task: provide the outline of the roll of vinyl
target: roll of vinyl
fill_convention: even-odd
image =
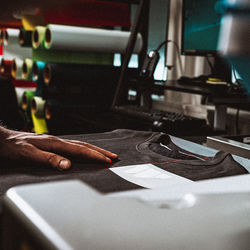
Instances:
[[[31,105],[31,101],[35,94],[35,91],[33,90],[31,91],[30,89],[29,91],[25,91],[22,96],[21,106],[23,110],[30,110]]]
[[[15,89],[17,100],[18,105],[21,109],[22,105],[22,100],[24,92],[29,91],[35,91],[35,88],[19,87],[15,87]]]
[[[44,112],[45,100],[44,100],[40,97],[34,96],[31,101],[31,112],[38,118],[43,118],[45,117]]]
[[[33,30],[32,37],[32,47],[36,49],[41,48],[43,48],[43,42],[46,28],[43,26],[38,26]]]
[[[16,87],[32,88],[36,88],[37,87],[37,83],[36,82],[21,80],[16,80],[12,78],[11,80],[13,85]]]
[[[49,133],[54,135],[73,134],[85,133],[94,131],[96,125],[87,122],[91,117],[96,116],[97,113],[103,113],[104,110],[103,107],[99,107],[92,105],[74,105],[64,102],[58,102],[54,100],[47,100],[45,106],[45,115],[47,124],[49,131]]]
[[[41,134],[48,133],[48,129],[47,127],[46,120],[44,118],[40,118],[36,117],[34,113],[31,113],[32,120],[33,124],[33,129],[35,133],[39,133]]]
[[[44,48],[52,50],[83,51],[103,52],[116,53],[125,53],[130,33],[131,32],[123,31],[111,30],[103,29],[89,28],[72,26],[56,25],[47,25],[44,38]],[[143,42],[141,34],[138,34],[134,50],[133,53],[140,53],[143,45]]]
[[[84,26],[88,25],[95,26],[115,26],[130,27],[130,5],[126,3],[112,1],[88,0],[82,1],[69,1],[56,6],[56,11],[54,11],[54,8],[44,8],[39,10],[41,11],[37,13],[44,17],[45,22],[48,23],[58,24],[79,25]]]
[[[19,80],[23,79],[22,77],[23,71],[22,67],[23,63],[23,60],[18,58],[16,58],[12,60],[11,71],[11,76],[15,79]]]
[[[5,29],[1,29],[0,32],[0,45],[3,46],[4,36]]]
[[[57,135],[69,134],[78,133],[84,132],[85,129],[83,124],[84,124],[83,120],[81,120],[81,112],[82,108],[80,107],[76,107],[62,102],[58,102],[54,100],[47,100],[45,106],[45,115],[46,121],[48,128],[50,134]]]
[[[13,17],[12,18],[10,17],[14,14],[12,13],[7,17],[9,18],[0,18],[0,27],[16,28],[20,28],[22,25],[21,20],[17,19]],[[6,7],[4,3],[3,10]]]
[[[46,64],[45,62],[39,61],[35,61],[37,62],[33,62],[33,66],[32,69],[33,75],[32,79],[37,83],[36,96],[39,96],[43,98],[47,98],[47,90],[46,92],[47,87],[45,85],[43,75],[44,68]]]
[[[0,89],[1,87],[0,96],[0,108],[1,106],[0,113],[0,119],[2,123],[6,126],[11,129],[19,130],[23,128],[23,121],[20,115],[17,100],[17,95],[14,87],[11,82],[11,80],[5,77],[0,77]]]
[[[1,62],[0,69],[1,75],[8,77],[12,76],[11,75],[11,70],[12,60],[6,60],[3,58],[2,57]]]
[[[20,28],[19,33],[19,44],[23,47],[32,47],[32,31],[25,30],[22,26],[22,28]]]
[[[117,74],[120,72],[119,68],[113,66],[105,65],[95,65],[79,64],[59,63],[46,63],[45,68],[44,66],[43,76],[45,84],[50,85],[50,83],[56,83],[60,84],[66,83],[67,85],[79,82],[79,83],[83,83],[85,80],[89,81],[93,80],[94,83],[96,79],[97,81],[109,74]]]
[[[34,30],[36,26],[45,26],[45,24],[43,16],[35,15],[22,15],[21,21],[22,21],[23,28],[27,31],[32,31]]]
[[[109,53],[86,52],[68,51],[50,50],[42,49],[33,49],[32,54],[32,59],[35,61],[41,61],[59,63],[90,64],[109,65],[113,65],[113,54]]]
[[[32,79],[33,81],[37,81],[42,80],[43,82],[43,74],[44,68],[46,64],[46,62],[42,61],[35,61],[34,63],[33,61],[32,72]]]
[[[113,98],[114,92],[116,88],[117,83],[120,71],[120,69],[112,66],[89,65],[69,64],[55,64],[47,63],[44,69],[44,81],[47,86],[49,98],[58,98],[61,100],[68,100],[72,103],[91,104],[96,103],[100,103],[105,106],[110,105],[110,102]]]
[[[22,69],[22,79],[30,81],[32,80],[32,73],[33,61],[31,59],[27,59],[27,58],[23,60]]]
[[[29,48],[21,47],[19,43],[19,29],[7,29],[4,31],[3,38],[3,42],[4,48],[3,55],[4,59],[9,60],[11,60],[15,58],[23,59],[26,58],[31,58],[32,56],[32,48]]]

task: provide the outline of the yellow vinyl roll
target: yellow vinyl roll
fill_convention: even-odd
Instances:
[[[45,22],[43,17],[42,16],[34,15],[23,15],[21,19],[22,23],[23,26],[25,30],[29,31],[33,31],[34,30],[36,26],[45,26]]]
[[[37,118],[34,113],[31,112],[31,115],[34,128],[33,128],[35,133],[41,133],[39,134],[48,133],[48,129],[47,127],[46,120],[43,118]]]

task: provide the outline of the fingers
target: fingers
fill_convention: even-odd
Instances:
[[[106,150],[101,148],[88,143],[75,140],[65,140],[68,142],[84,146],[90,148],[103,154],[108,157],[110,157],[114,159],[118,158],[118,155]]]
[[[54,153],[43,151],[39,149],[32,145],[27,145],[25,151],[27,151],[28,149],[29,153],[27,155],[25,152],[24,159],[25,161],[29,161],[52,167],[61,170],[65,170],[70,168],[71,164],[70,160],[69,160],[66,158],[61,156]]]
[[[61,149],[62,145],[61,143],[63,142],[63,152],[61,153],[66,153],[71,155],[72,156],[80,158],[87,158],[87,159],[99,161],[108,163],[110,164],[111,163],[111,159],[101,152],[97,151],[94,149],[81,145],[67,141],[62,141],[54,144],[54,148],[56,151]]]
[[[29,141],[31,143],[37,147],[42,150],[54,152],[54,153],[65,154],[69,155],[72,157],[85,158],[98,161],[109,163],[111,163],[111,159],[108,156],[113,154],[107,151],[103,150],[100,151],[102,151],[103,152],[96,151],[97,150],[88,147],[82,144],[70,142],[69,140],[63,140],[56,137],[48,136],[50,137],[42,137],[30,138]]]

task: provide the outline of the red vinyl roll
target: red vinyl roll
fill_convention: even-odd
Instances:
[[[56,6],[58,8],[52,10],[43,8],[36,14],[42,15],[46,23],[78,25],[104,26],[115,26],[130,27],[131,23],[130,18],[130,6],[126,3],[112,2],[108,2],[97,0],[91,0],[79,1],[79,0],[73,2]]]
[[[20,28],[22,25],[21,20],[14,19],[8,20],[2,20],[0,17],[0,28]]]
[[[3,46],[0,45],[0,55],[3,55]]]
[[[29,88],[33,87],[35,88],[37,87],[37,83],[35,82],[22,80],[18,80],[12,79],[12,82],[15,87],[25,87]]]

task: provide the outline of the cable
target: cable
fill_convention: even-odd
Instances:
[[[170,43],[170,40],[166,40],[164,41],[158,45],[157,49],[155,50],[158,51],[162,48],[162,46],[168,43],[169,41]]]
[[[156,50],[157,51],[159,51],[162,47],[164,45],[170,42],[172,42],[175,46],[178,52],[178,54],[180,50],[178,45],[175,41],[171,40],[166,40],[161,43],[159,45]]]
[[[161,43],[159,45],[156,50],[158,52],[161,48],[162,46],[167,44],[168,43],[172,42],[175,46],[178,53],[178,57],[180,66],[181,74],[183,74],[183,70],[181,58],[179,45],[174,41],[172,40],[166,40]]]

